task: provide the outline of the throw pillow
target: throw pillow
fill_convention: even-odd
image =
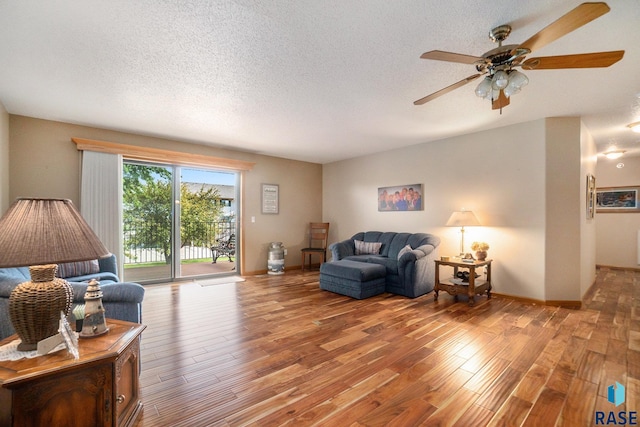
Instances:
[[[398,259],[399,259],[406,253],[411,251],[412,249],[410,245],[407,245],[401,249],[398,254]]]
[[[355,255],[374,254],[379,254],[382,243],[380,242],[366,242],[358,240],[354,240],[355,246]]]
[[[58,268],[56,276],[62,278],[75,277],[90,274],[95,274],[100,272],[99,264],[97,259],[95,260],[84,261],[76,262],[64,263],[58,264]]]

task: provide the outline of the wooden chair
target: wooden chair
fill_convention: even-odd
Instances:
[[[311,268],[312,255],[317,254],[322,255],[322,262],[326,262],[326,256],[328,237],[329,227],[330,223],[315,223],[310,223],[309,242],[309,247],[304,248],[301,250],[302,260],[302,271],[304,271],[306,262],[306,256],[309,255],[309,268]]]

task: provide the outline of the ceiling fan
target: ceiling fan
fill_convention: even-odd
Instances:
[[[607,67],[619,61],[624,56],[624,50],[570,55],[541,57],[525,59],[527,55],[609,12],[609,6],[603,2],[581,4],[519,45],[501,45],[509,35],[512,28],[508,25],[501,25],[491,30],[489,36],[492,41],[498,43],[498,47],[486,52],[481,57],[437,50],[427,51],[420,58],[475,65],[477,73],[420,99],[415,101],[414,105],[421,105],[465,85],[481,76],[486,75],[475,90],[476,96],[492,100],[492,109],[501,109],[509,104],[511,95],[519,92],[529,81],[525,74],[514,69],[519,67],[525,70],[587,68]]]

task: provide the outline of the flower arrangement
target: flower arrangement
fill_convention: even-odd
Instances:
[[[471,245],[471,249],[474,251],[486,251],[491,247],[485,242],[473,242]]]

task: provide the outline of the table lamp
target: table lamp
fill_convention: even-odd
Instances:
[[[73,300],[72,290],[68,282],[55,277],[58,263],[92,260],[108,256],[109,252],[82,217],[70,200],[59,199],[20,198],[11,206],[0,220],[0,268],[25,266],[30,265],[31,281],[20,284],[12,291],[9,301],[9,315],[13,326],[21,340],[17,350],[28,351],[36,349],[38,341],[58,333],[61,310],[67,316]]]
[[[464,226],[477,226],[481,225],[474,213],[471,211],[462,210],[453,212],[450,217],[445,226],[461,226],[461,232],[460,255],[463,256],[465,255],[464,248]]]

